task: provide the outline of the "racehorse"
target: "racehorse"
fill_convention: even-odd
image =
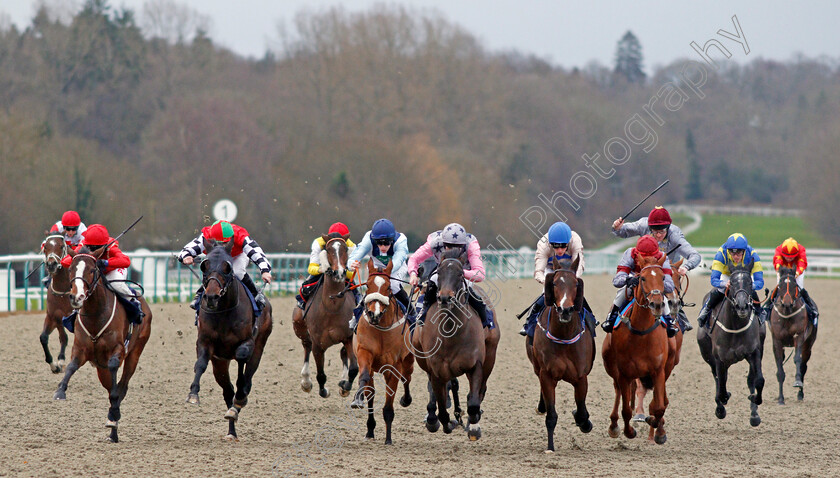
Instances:
[[[469,440],[476,441],[482,436],[479,421],[482,413],[480,407],[486,392],[486,385],[495,363],[496,350],[500,337],[499,327],[485,330],[477,313],[468,303],[466,285],[463,271],[466,255],[458,249],[448,249],[442,253],[441,261],[437,268],[438,280],[438,292],[436,302],[430,305],[426,315],[428,319],[422,326],[415,326],[411,339],[412,348],[418,365],[427,372],[431,383],[430,401],[427,407],[426,428],[433,433],[442,425],[445,433],[450,433],[460,422],[450,421],[446,407],[446,385],[466,373],[471,388],[467,397],[469,421],[467,428]],[[457,404],[457,388],[452,386],[453,399]],[[489,314],[493,305],[485,298]],[[478,293],[482,292],[475,286]]]
[[[373,373],[378,372],[384,375],[386,383],[386,395],[383,415],[386,425],[386,445],[392,444],[391,431],[394,414],[393,402],[400,380],[404,386],[404,394],[399,403],[404,407],[410,405],[412,399],[409,389],[409,385],[414,364],[414,357],[409,350],[404,337],[408,330],[405,325],[405,316],[391,290],[391,275],[393,262],[389,262],[385,268],[375,268],[372,259],[368,263],[368,277],[366,284],[365,308],[353,340],[353,350],[359,363],[359,389],[351,408],[363,408],[365,397],[368,403],[367,438],[373,439],[376,424],[373,411],[374,393]]]
[[[322,236],[326,246],[322,252],[322,266],[325,262],[329,265],[324,273],[322,282],[307,303],[306,310],[295,307],[293,311],[293,325],[296,336],[301,340],[304,350],[304,363],[301,372],[301,387],[303,391],[310,392],[312,388],[309,369],[310,352],[314,355],[317,372],[316,377],[319,387],[319,395],[324,398],[329,397],[329,390],[325,387],[326,377],[324,370],[324,353],[330,346],[342,343],[340,354],[343,365],[343,371],[339,383],[339,392],[342,397],[348,396],[354,380],[358,373],[358,364],[353,348],[353,332],[349,326],[355,304],[353,294],[346,294],[345,279],[348,250],[346,241],[350,234],[342,236],[337,233]]]
[[[688,288],[688,278],[676,273],[672,275],[675,287],[673,292],[666,295],[672,317],[676,318],[683,313],[684,304],[683,300]],[[641,381],[637,378],[634,404],[635,414],[632,422],[645,422],[647,418],[645,411],[644,400],[648,390]],[[674,354],[669,354],[668,361],[666,365],[668,376],[673,369],[680,361],[680,354],[684,336],[682,329],[678,327],[675,336],[669,338],[669,351],[673,346]],[[683,258],[671,265],[672,271],[677,271],[684,261]],[[653,429],[651,429],[649,435],[649,440],[653,440]],[[681,286],[684,280],[686,284],[685,289]]]
[[[779,267],[780,280],[774,292],[773,309],[770,315],[770,327],[773,343],[773,349],[776,362],[779,387],[778,404],[784,405],[783,385],[785,378],[785,373],[783,368],[784,356],[784,347],[795,347],[794,356],[794,362],[796,366],[796,374],[793,386],[799,389],[797,397],[800,401],[804,399],[804,378],[813,345],[817,336],[817,328],[809,318],[796,281],[796,268]]]
[[[96,368],[99,381],[109,393],[110,405],[106,427],[111,429],[109,438],[111,442],[118,443],[118,422],[121,416],[120,406],[126,394],[129,382],[135,371],[139,359],[151,333],[152,314],[146,301],[141,295],[137,297],[145,314],[141,324],[135,325],[129,322],[126,310],[113,291],[107,285],[107,279],[97,265],[97,261],[105,251],[104,247],[93,253],[85,246],[74,256],[68,270],[71,282],[70,293],[70,305],[79,311],[75,321],[75,333],[70,362],[54,396],[58,400],[66,399],[65,393],[71,376],[89,360]],[[117,382],[117,371],[122,364],[123,368],[121,378]]]
[[[45,360],[53,373],[60,373],[65,367],[65,351],[68,341],[68,336],[62,325],[62,318],[71,314],[73,309],[70,303],[70,282],[67,270],[61,267],[61,260],[67,253],[69,249],[62,235],[48,235],[45,240],[42,249],[44,256],[46,269],[50,276],[46,302],[46,314],[40,339],[45,355]],[[54,329],[58,329],[60,345],[60,351],[55,362],[48,347],[49,336]]]
[[[605,337],[602,347],[602,355],[607,373],[613,378],[615,391],[615,402],[610,418],[609,435],[615,439],[619,434],[618,419],[618,408],[621,401],[625,437],[633,439],[637,433],[630,425],[635,387],[634,379],[640,378],[647,388],[653,388],[653,398],[649,405],[650,415],[646,421],[655,432],[654,441],[658,444],[664,444],[667,438],[664,426],[664,414],[668,404],[666,381],[670,373],[668,366],[670,357],[675,354],[674,344],[668,340],[667,333],[660,320],[665,305],[663,264],[665,260],[664,254],[661,258],[637,256],[635,260],[640,269],[640,281],[634,292],[634,303],[629,319],[622,319],[623,324]]]
[[[734,268],[725,292],[725,299],[713,310],[707,327],[698,327],[697,339],[702,357],[710,366],[716,382],[716,418],[723,419],[726,415],[725,407],[731,395],[726,388],[729,367],[733,364],[745,359],[749,362],[749,371],[747,379],[751,412],[750,421],[751,426],[758,426],[761,421],[758,412],[758,407],[762,402],[762,392],[765,380],[763,376],[761,367],[766,329],[754,316],[751,296],[753,285],[750,271],[743,268]],[[707,294],[703,301],[709,300]]]
[[[554,431],[557,421],[557,413],[555,407],[555,389],[560,379],[573,385],[576,405],[576,409],[572,412],[576,424],[582,432],[588,433],[593,429],[585,403],[588,388],[588,376],[593,366],[595,355],[595,344],[592,332],[587,328],[582,315],[583,297],[583,282],[578,280],[576,276],[579,261],[578,257],[573,263],[568,259],[560,261],[558,268],[547,275],[545,282],[545,301],[546,307],[540,315],[537,324],[542,333],[535,333],[532,346],[526,341],[526,352],[540,381],[541,391],[540,405],[546,409],[546,427],[548,435],[547,453],[554,452]]]
[[[228,409],[224,416],[228,421],[228,434],[224,439],[238,441],[235,425],[241,410],[247,403],[252,384],[253,376],[259,365],[264,348],[273,326],[271,304],[267,302],[259,317],[255,314],[245,286],[235,277],[230,253],[234,242],[229,240],[226,246],[216,245],[215,241],[204,239],[207,256],[200,266],[203,276],[204,293],[199,304],[198,323],[198,334],[196,343],[197,359],[194,368],[195,376],[186,402],[199,405],[200,378],[208,366],[208,361],[212,362],[214,377],[222,389],[224,401]],[[238,371],[235,391],[231,382],[229,368],[231,360],[237,360]]]

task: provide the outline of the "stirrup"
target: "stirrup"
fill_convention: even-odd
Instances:
[[[519,332],[519,335],[523,336],[527,336],[526,326],[524,324]]]

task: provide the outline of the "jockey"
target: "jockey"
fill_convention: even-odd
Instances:
[[[303,282],[296,297],[298,307],[303,310],[307,301],[315,291],[320,280],[323,274],[329,267],[328,263],[322,263],[326,256],[322,259],[322,254],[326,245],[326,241],[320,236],[313,240],[311,246],[310,263],[308,267],[308,276]],[[349,256],[353,254],[356,246],[349,238],[350,231],[346,225],[340,222],[336,222],[329,227],[327,235],[335,235],[335,237],[348,237],[345,241],[348,251],[348,263],[349,261]],[[350,268],[346,268],[346,280],[348,281],[352,279],[354,275],[354,270]],[[359,293],[356,289],[352,289],[357,305],[359,301]]]
[[[409,283],[416,287],[419,283],[418,270],[420,265],[427,259],[433,257],[438,265],[445,249],[457,248],[466,253],[468,261],[464,266],[464,278],[466,279],[469,303],[478,314],[484,327],[488,327],[492,325],[489,320],[486,305],[472,287],[471,283],[484,281],[485,275],[485,270],[478,241],[472,234],[468,234],[460,224],[452,223],[440,230],[432,233],[427,237],[427,241],[409,258],[408,269],[410,276]],[[429,306],[437,301],[437,273],[430,277],[423,299],[423,307],[419,315],[418,323],[422,324]]]
[[[663,206],[656,206],[647,217],[634,222],[625,224],[622,218],[618,218],[612,225],[612,233],[618,237],[625,238],[636,236],[649,235],[656,240],[659,250],[667,252],[670,264],[679,261],[681,257],[685,259],[683,263],[676,271],[683,277],[691,270],[697,267],[701,262],[701,256],[685,238],[681,229],[673,224],[669,213]],[[693,329],[683,310],[677,316],[681,322],[685,331],[689,331]]]
[[[94,224],[87,228],[83,234],[80,244],[73,250],[78,253],[83,247],[87,247],[92,254],[107,245],[111,244],[99,257],[97,264],[102,271],[110,289],[134,306],[137,310],[127,311],[131,322],[139,324],[145,315],[138,300],[137,295],[126,283],[128,268],[131,262],[130,258],[119,249],[119,244],[109,234],[104,225]],[[66,255],[61,262],[61,266],[68,269],[73,259],[71,255]]]
[[[580,258],[576,274],[579,279],[584,271],[584,261],[582,241],[579,235],[575,232],[564,222],[556,222],[549,229],[548,233],[539,240],[536,247],[535,260],[535,271],[534,278],[539,284],[544,284],[547,275],[553,271],[554,262],[565,259],[573,260]],[[535,326],[539,315],[545,307],[544,292],[536,301],[532,307],[531,312],[525,324],[519,332],[522,336],[533,336]]]
[[[635,247],[630,248],[625,251],[619,263],[613,282],[614,287],[620,288],[614,300],[613,306],[607,319],[601,324],[604,332],[611,333],[619,312],[626,306],[628,299],[625,289],[634,287],[640,283],[638,274],[642,271],[635,260],[636,256],[661,258],[665,253],[660,251],[656,240],[648,235],[643,235],[638,239]],[[670,263],[666,256],[662,268],[664,275],[664,291],[666,295],[674,290],[674,285]],[[670,319],[668,302],[665,300],[665,308],[663,317],[667,318],[667,335],[672,338],[677,332],[673,319]]]
[[[729,281],[729,276],[733,267],[738,266],[748,268],[753,276],[753,285],[752,298],[754,305],[754,311],[761,323],[760,310],[760,301],[756,292],[764,286],[763,271],[759,256],[748,244],[746,237],[739,233],[733,233],[719,249],[716,254],[714,259],[710,281],[713,288],[707,301],[702,308],[698,317],[698,323],[701,327],[705,327],[710,313],[725,297],[725,289]]]
[[[819,314],[817,306],[804,287],[804,276],[808,265],[807,260],[805,247],[800,244],[790,236],[780,245],[776,247],[773,262],[774,267],[777,272],[777,285],[779,280],[778,269],[783,266],[796,269],[796,282],[806,306],[809,319],[817,326]],[[766,302],[762,312],[762,319],[769,317],[770,310],[774,304],[772,298]]]
[[[355,270],[359,268],[361,260],[367,256],[374,262],[374,267],[383,268],[387,266],[389,262],[393,262],[391,277],[391,291],[396,299],[407,309],[409,305],[409,298],[401,284],[407,280],[407,270],[406,261],[409,253],[407,238],[403,233],[397,233],[393,224],[389,219],[381,218],[374,223],[371,230],[366,233],[363,238],[348,259],[348,269]],[[354,310],[354,317],[349,325],[354,330],[364,304],[361,300],[356,307],[360,309],[357,314]]]
[[[215,241],[219,245],[224,245],[233,240],[233,245],[231,251],[233,271],[235,275],[248,289],[252,293],[260,311],[266,305],[266,300],[263,294],[258,291],[246,268],[251,260],[260,270],[262,280],[268,285],[271,281],[271,266],[263,251],[256,241],[252,239],[244,228],[226,221],[217,221],[211,225],[203,228],[200,235],[185,245],[176,258],[185,265],[192,265],[197,255],[207,253],[204,247],[204,239]],[[196,292],[193,303],[189,306],[197,311],[204,289],[202,284]]]
[[[74,248],[78,246],[86,229],[85,224],[81,222],[79,214],[75,211],[70,210],[65,212],[62,216],[60,221],[56,222],[49,231],[48,234],[60,234],[64,236],[66,244]]]

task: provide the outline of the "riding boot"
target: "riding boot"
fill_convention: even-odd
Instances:
[[[492,325],[489,319],[488,315],[488,311],[486,305],[482,299],[472,288],[468,288],[468,302],[471,307],[477,312],[481,321],[483,327],[486,328],[490,327]]]
[[[351,330],[355,333],[358,323],[360,317],[364,309],[364,303],[360,302],[353,310],[353,316],[348,324]]]
[[[429,307],[437,301],[437,285],[430,281],[426,287],[425,292],[422,297],[422,302],[423,306],[417,320],[417,325],[422,325],[425,319],[427,311],[429,310]]]
[[[805,302],[809,318],[813,323],[815,327],[818,325],[819,312],[818,308],[816,304],[810,296],[808,292],[804,288],[800,290],[802,297]]]
[[[756,291],[752,291],[752,296],[753,312],[759,321],[759,325],[763,325],[767,316],[763,316],[763,306],[761,300],[759,299]]]
[[[397,293],[394,294],[394,296],[397,300],[405,309],[407,311],[410,304],[410,299],[407,293],[404,289],[400,288]]]
[[[544,295],[541,295],[534,304],[528,317],[519,334],[523,336],[533,336],[534,329],[539,316],[545,307],[545,299]]]
[[[710,312],[724,299],[724,294],[716,289],[713,289],[707,301],[703,306],[697,319],[699,327],[706,327],[707,322]]]
[[[681,309],[677,317],[677,319],[682,327],[683,331],[686,332],[693,330],[693,327],[687,317],[684,311]]]
[[[200,286],[197,290],[194,296],[192,303],[190,304],[190,308],[194,310],[198,311],[199,304],[204,292],[204,287]]]
[[[241,281],[248,289],[252,294],[257,305],[259,313],[261,313],[266,304],[266,300],[264,295],[258,291],[255,284],[252,279],[246,271]]]
[[[764,303],[761,307],[759,312],[758,317],[760,324],[762,324],[768,321],[770,316],[771,310],[773,306],[773,302],[772,298]]]
[[[317,288],[314,284],[316,284],[320,279],[320,275],[315,276],[309,275],[303,282],[300,287],[298,296],[296,294],[297,305],[301,310],[305,310],[305,306],[307,301],[314,293]]]
[[[668,316],[664,316],[666,323],[666,332],[668,337],[670,338],[675,336],[678,330],[675,319],[670,315]]]
[[[50,275],[46,275],[42,280],[43,287],[46,288],[48,287],[51,279],[51,277]]]
[[[613,330],[615,321],[620,311],[620,307],[614,304],[607,318],[601,325],[603,330],[607,333],[611,333]]]

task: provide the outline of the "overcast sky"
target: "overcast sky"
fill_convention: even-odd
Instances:
[[[439,10],[448,20],[467,28],[490,51],[517,50],[539,56],[567,68],[585,66],[591,59],[612,67],[616,43],[627,30],[633,31],[642,43],[646,71],[679,58],[696,56],[689,44],[694,41],[702,45],[721,29],[735,33],[731,17],[737,15],[751,51],[748,57],[741,51],[733,55],[733,60],[750,60],[759,57],[784,61],[793,59],[798,52],[812,58],[824,56],[840,60],[840,30],[836,27],[840,14],[840,1],[822,0],[803,2],[764,0],[669,2],[654,0],[617,1],[509,0],[403,0],[396,3]],[[262,57],[270,41],[278,39],[277,24],[284,21],[288,24],[297,11],[307,8],[317,10],[340,4],[349,12],[366,10],[380,2],[369,0],[175,0],[211,18],[210,36],[217,43],[245,56]],[[0,0],[0,12],[6,12],[20,29],[30,24],[37,3],[82,5],[82,0]],[[110,0],[111,6],[132,8],[139,15],[146,0]]]

